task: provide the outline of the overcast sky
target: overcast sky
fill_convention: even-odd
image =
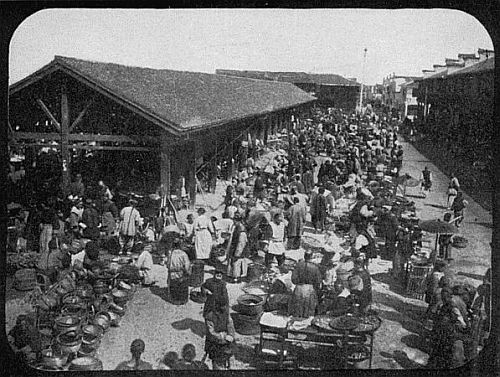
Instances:
[[[57,55],[136,66],[214,73],[217,68],[248,70],[297,71],[340,74],[346,77],[355,77],[367,84],[381,83],[383,78],[393,72],[399,75],[421,75],[422,69],[432,69],[432,64],[444,64],[444,58],[456,58],[458,53],[477,53],[478,48],[493,49],[492,41],[484,27],[473,17],[460,11],[435,9],[427,10],[259,9],[121,10],[111,9],[54,9],[39,12],[26,19],[15,32],[11,42],[10,58],[10,83],[18,81],[51,61]],[[363,71],[363,49],[368,48],[365,68]]]

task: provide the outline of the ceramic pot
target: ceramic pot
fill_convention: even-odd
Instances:
[[[59,346],[62,353],[67,354],[73,353],[77,353],[81,346],[82,342],[82,335],[74,331],[68,331],[70,332],[63,333],[57,336],[57,343]]]

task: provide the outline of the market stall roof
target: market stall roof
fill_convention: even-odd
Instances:
[[[322,74],[299,72],[281,72],[259,71],[245,71],[221,69],[217,69],[216,73],[229,76],[245,77],[263,80],[271,80],[283,82],[288,82],[296,84],[305,83],[313,83],[322,85],[345,86],[360,86],[360,83],[348,79],[336,74]]]
[[[205,73],[134,67],[110,63],[88,61],[68,57],[56,56],[53,61],[41,69],[10,87],[10,95],[59,70],[96,89],[111,98],[118,99],[136,112],[146,114],[156,120],[158,124],[166,126],[180,132],[221,125],[228,122],[294,107],[317,99],[290,83],[258,80]]]

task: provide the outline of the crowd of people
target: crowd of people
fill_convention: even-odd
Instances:
[[[371,313],[372,298],[370,260],[382,255],[393,260],[392,277],[402,285],[408,280],[406,265],[422,245],[422,232],[415,217],[403,215],[415,211],[415,205],[404,196],[404,183],[411,177],[401,174],[404,152],[397,135],[398,125],[376,115],[349,115],[337,109],[315,110],[309,119],[297,119],[289,133],[287,150],[270,153],[267,161],[252,154],[243,159],[227,185],[220,219],[200,207],[179,223],[162,207],[155,217],[141,215],[136,198],[130,198],[126,204],[119,206],[113,200],[116,194],[102,181],[97,183],[98,192],[88,196],[81,175],[76,175],[66,198],[49,197],[45,203],[37,203],[25,218],[23,210],[18,216],[19,238],[26,238],[27,247],[38,249],[41,255],[37,268],[55,282],[59,273],[72,266],[89,270],[102,264],[99,260],[99,249],[104,248],[116,255],[136,255],[134,262],[144,286],[154,285],[156,278],[153,273],[153,254],[159,255],[168,272],[169,301],[182,306],[189,300],[189,283],[197,263],[214,265],[214,277],[202,282],[206,335],[205,351],[212,362],[213,369],[227,368],[235,336],[226,284],[240,283],[248,278],[250,265],[262,262],[269,273],[274,273],[277,292],[288,294],[286,309],[288,315],[305,318],[328,313]],[[439,255],[428,283],[426,299],[429,304],[428,318],[433,321],[432,352],[429,365],[456,366],[471,356],[472,317],[488,306],[488,285],[492,280],[485,278],[485,289],[477,290],[452,287],[444,272],[451,257],[451,236],[442,235],[439,240]],[[447,214],[444,220],[460,226],[466,204],[457,177],[451,176],[446,205],[453,215]],[[193,349],[187,347],[180,360],[170,359],[171,369],[204,369],[206,364],[194,361]],[[131,346],[132,360],[120,364],[120,369],[151,369],[139,359],[145,344],[138,338]],[[305,246],[304,233],[310,219],[311,233],[323,237],[319,261],[317,248]],[[432,189],[432,174],[426,166],[419,180],[424,195]],[[74,240],[86,240],[84,250],[74,250],[71,246]],[[381,240],[385,246],[382,250],[376,243]],[[305,248],[303,256],[296,252]]]

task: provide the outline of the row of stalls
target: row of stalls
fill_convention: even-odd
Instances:
[[[306,110],[315,99],[292,84],[245,79],[212,74],[158,70],[87,61],[57,56],[52,62],[9,88],[9,148],[25,157],[24,165],[29,188],[43,198],[61,190],[67,197],[72,179],[79,172],[83,177],[83,182],[91,188],[100,179],[117,192],[135,192],[142,195],[157,194],[164,198],[168,195],[179,195],[184,189],[189,199],[190,206],[194,206],[196,192],[202,188],[213,191],[217,175],[230,176],[236,169],[242,154],[242,144],[251,150],[266,144],[273,136],[290,125],[292,117]]]

